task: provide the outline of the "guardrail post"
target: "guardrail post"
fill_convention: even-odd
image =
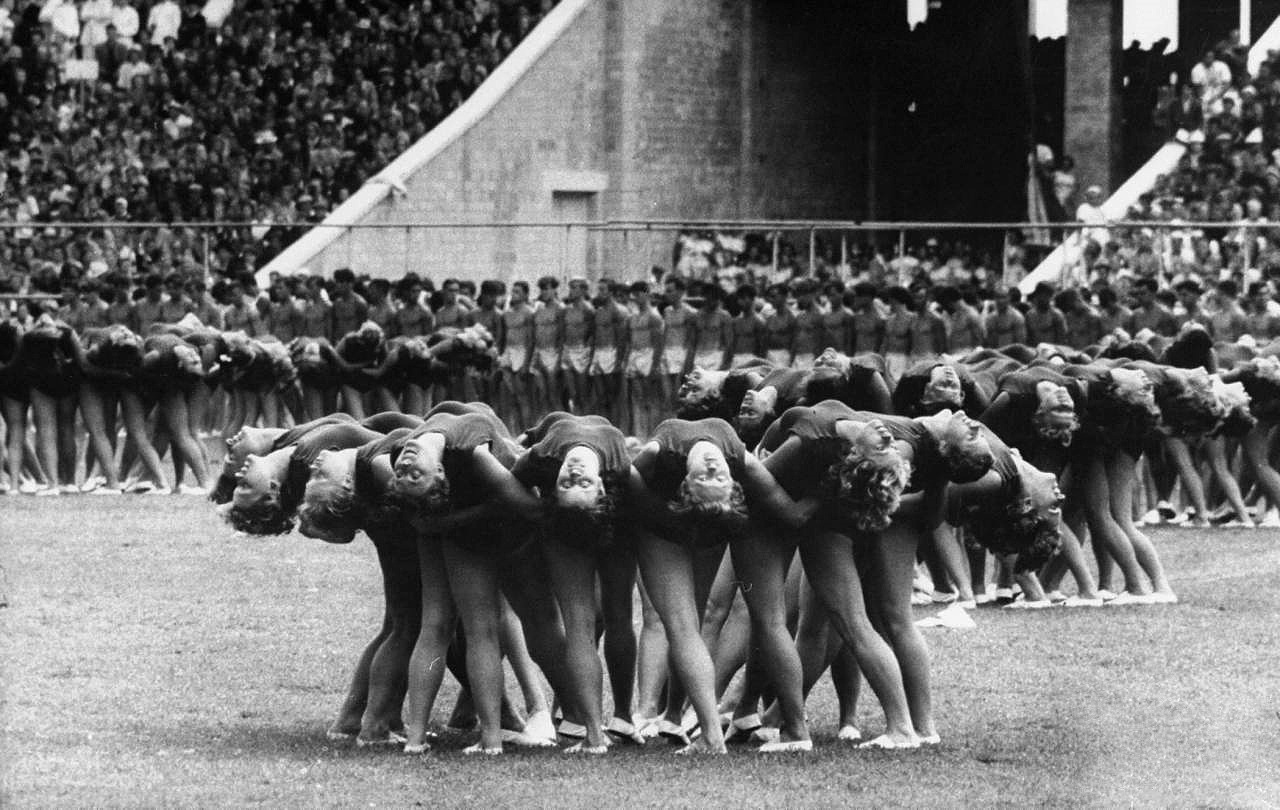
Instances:
[[[410,226],[406,225],[404,229],[404,244],[402,270],[402,276],[406,274],[409,270],[409,259],[411,246],[410,241],[411,237]]]
[[[898,256],[901,257],[905,256],[905,229],[901,228],[900,227],[898,237]]]
[[[207,227],[202,230],[202,240],[204,279],[207,290],[212,286],[212,279],[210,255],[210,241]]]
[[[809,234],[809,273],[811,276],[815,274],[816,260],[816,230],[810,227]]]
[[[771,235],[772,245],[772,273],[776,276],[778,268],[779,254],[779,247],[778,232],[774,231]]]

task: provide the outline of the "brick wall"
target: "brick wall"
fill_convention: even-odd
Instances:
[[[595,0],[491,112],[407,181],[408,195],[382,203],[366,220],[376,222],[451,222],[552,221],[566,213],[554,203],[553,191],[596,191],[585,210],[598,219],[694,219],[754,217],[850,217],[858,213],[862,187],[856,77],[843,54],[850,16],[844,5],[812,0],[701,0]],[[586,246],[587,273],[640,278],[651,263],[670,264],[670,234],[571,234],[565,228],[523,231],[490,229],[362,231],[343,236],[307,265],[315,273],[349,264],[359,272],[395,277],[410,269],[438,280],[446,275],[530,279],[544,273],[562,275],[580,269],[580,262],[564,257]]]

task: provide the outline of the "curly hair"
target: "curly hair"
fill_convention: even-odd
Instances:
[[[267,536],[287,534],[294,528],[295,521],[282,507],[277,499],[264,499],[247,506],[233,505],[223,513],[227,521],[235,530],[256,536]]]
[[[314,496],[323,486],[324,497],[306,497],[298,513],[300,519],[299,532],[306,536],[332,543],[350,543],[364,518],[364,511],[357,503],[353,492],[349,487],[329,482],[310,482],[307,487],[307,494]]]
[[[617,493],[622,491],[624,485],[623,476],[605,473],[602,477],[602,492],[591,507],[561,505],[552,493],[543,498],[547,508],[547,516],[541,529],[542,536],[547,538],[554,537],[575,549],[589,551],[610,547],[614,540],[614,525],[617,509]]]
[[[963,522],[969,537],[980,547],[998,555],[1016,555],[1015,570],[1020,573],[1040,569],[1061,546],[1061,532],[1058,520],[1037,512],[1028,499],[1019,498],[1002,510],[989,504],[973,505],[964,511]]]
[[[1113,445],[1123,440],[1140,439],[1153,433],[1159,425],[1161,414],[1158,408],[1129,402],[1119,397],[1119,385],[1111,378],[1104,389],[1104,396],[1097,401],[1091,401],[1089,407],[1091,422],[1101,438]]]
[[[1048,419],[1048,412],[1039,408],[1032,416],[1032,421],[1036,434],[1046,440],[1066,446],[1070,446],[1074,435],[1080,426],[1080,421],[1077,415],[1073,413],[1068,424],[1059,424],[1051,423]]]
[[[730,536],[745,529],[747,523],[748,513],[744,491],[740,483],[733,482],[727,501],[708,502],[695,497],[686,479],[681,482],[676,498],[669,505],[672,512],[684,518],[683,522],[688,528],[686,539],[698,545],[715,545],[725,540]]]
[[[1243,437],[1257,425],[1258,421],[1251,412],[1248,404],[1239,404],[1229,409],[1223,418],[1209,435],[1213,437],[1224,436],[1236,438]]]
[[[451,491],[447,477],[441,476],[427,492],[423,494],[404,492],[399,478],[394,479],[390,490],[384,498],[387,507],[399,510],[403,515],[427,517],[444,514],[452,508]]]
[[[855,452],[850,452],[829,467],[824,476],[822,485],[825,495],[833,501],[840,512],[851,520],[858,532],[878,532],[887,528],[900,503],[902,493],[911,478],[911,465],[897,453],[883,453],[874,458]]]
[[[1157,403],[1160,409],[1163,424],[1174,437],[1194,437],[1206,435],[1215,429],[1225,416],[1225,410],[1210,388],[1196,386],[1170,381],[1170,383],[1157,387]]]

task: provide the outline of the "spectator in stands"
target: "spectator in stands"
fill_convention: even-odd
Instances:
[[[1042,282],[1037,284],[1030,296],[1031,306],[1025,314],[1025,324],[1028,343],[1035,345],[1043,343],[1055,345],[1066,345],[1067,329],[1065,318],[1062,312],[1053,305],[1054,288],[1050,284]]]
[[[1216,115],[1221,111],[1221,99],[1232,83],[1231,69],[1226,63],[1218,59],[1216,53],[1211,49],[1205,51],[1200,62],[1193,67],[1190,73],[1190,82],[1198,90],[1201,107],[1207,114]]]

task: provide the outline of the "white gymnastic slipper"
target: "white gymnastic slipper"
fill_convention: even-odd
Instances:
[[[897,741],[885,734],[858,745],[858,749],[891,750],[907,750],[919,748],[921,744],[919,738],[913,736],[910,741]]]
[[[518,747],[537,748],[554,747],[556,744],[553,740],[541,737],[537,737],[524,732],[504,729],[501,733],[503,743],[510,743]]]
[[[556,737],[556,731],[551,718],[550,712],[546,710],[541,710],[529,716],[524,725],[523,731],[527,735],[554,741]]]
[[[356,734],[350,732],[346,732],[331,730],[327,730],[325,734],[327,740],[335,742],[341,742],[350,741],[356,738]]]
[[[1130,606],[1153,605],[1152,594],[1138,595],[1125,591],[1116,596],[1114,599],[1106,601],[1105,605],[1109,607]]]
[[[1167,592],[1157,591],[1148,595],[1150,604],[1177,604],[1179,600],[1176,594],[1172,592]]]
[[[940,745],[941,741],[940,735],[936,733],[929,735],[920,735],[919,738],[921,746],[935,746]]]
[[[780,740],[780,729],[776,727],[766,726],[762,726],[753,731],[750,736],[751,742],[764,743],[771,743]]]
[[[373,739],[368,739],[357,737],[355,745],[359,748],[374,748],[398,746],[402,746],[407,742],[407,738],[394,732],[388,732],[385,736]]]
[[[500,746],[493,748],[489,748],[483,747],[481,743],[476,743],[462,750],[463,755],[474,755],[497,756],[503,754],[503,748]]]
[[[859,742],[863,739],[860,731],[856,726],[850,725],[842,725],[837,734],[837,739],[844,742]]]
[[[608,753],[608,746],[588,746],[585,740],[565,749],[565,753],[573,755],[581,755],[600,756]]]
[[[1102,598],[1086,598],[1078,596],[1071,596],[1063,603],[1066,608],[1072,608],[1087,607],[1091,608],[1096,607],[1102,607],[1105,603]]]
[[[430,744],[426,742],[415,744],[407,744],[404,746],[403,753],[407,755],[419,755],[427,753],[432,750]]]
[[[804,753],[813,751],[813,744],[811,739],[803,740],[791,740],[789,741],[777,740],[763,744],[756,750],[760,753],[764,754],[787,753]]]
[[[634,724],[616,716],[610,718],[604,730],[615,740],[621,743],[627,743],[637,745],[644,745],[646,741]]]
[[[678,744],[682,746],[688,746],[691,741],[688,735],[682,727],[663,718],[659,722],[659,727],[658,734],[672,744]]]
[[[585,738],[587,729],[584,725],[574,722],[566,720],[561,720],[558,729],[559,735],[573,739],[581,739]]]

